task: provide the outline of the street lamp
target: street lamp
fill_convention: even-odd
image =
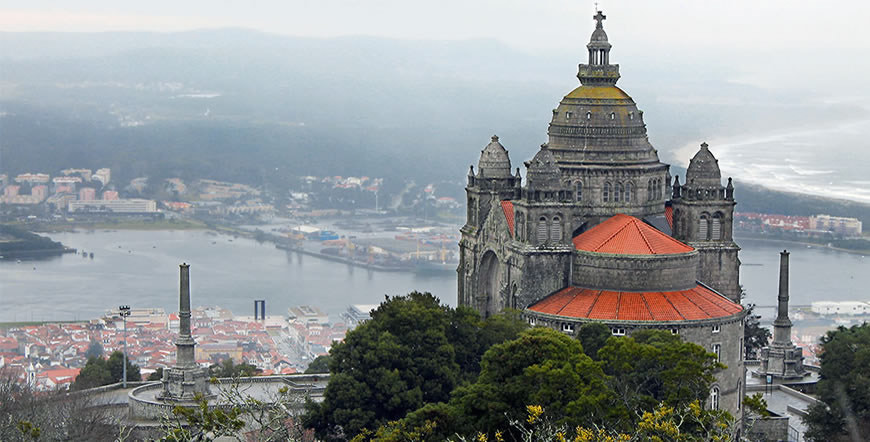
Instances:
[[[119,308],[119,313],[123,320],[124,326],[124,335],[123,366],[123,372],[122,385],[125,390],[127,387],[127,366],[127,333],[126,318],[130,316],[131,310],[129,305],[120,305]]]

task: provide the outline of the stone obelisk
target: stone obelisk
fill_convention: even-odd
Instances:
[[[784,250],[781,254],[780,265],[777,316],[773,323],[774,327],[774,339],[770,345],[762,349],[761,356],[761,365],[757,375],[779,380],[791,380],[803,378],[807,373],[804,368],[802,348],[795,346],[791,340],[791,333],[792,323],[788,315],[789,295],[789,252]]]
[[[179,320],[179,332],[175,341],[176,349],[176,363],[174,367],[164,371],[162,392],[159,396],[160,400],[175,402],[189,402],[193,401],[199,396],[207,399],[214,396],[209,389],[207,368],[197,366],[195,358],[195,343],[191,333],[191,315],[189,265],[183,262],[180,266]]]

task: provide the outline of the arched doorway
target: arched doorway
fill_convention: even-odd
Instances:
[[[483,256],[479,270],[479,285],[477,305],[479,310],[484,317],[488,317],[499,312],[501,303],[499,291],[501,276],[501,266],[497,257],[493,251],[488,251]]]

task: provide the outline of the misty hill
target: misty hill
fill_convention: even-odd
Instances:
[[[550,115],[560,98],[578,85],[575,66],[583,57],[585,42],[578,42],[576,53],[527,54],[494,41],[404,41],[366,37],[319,39],[279,36],[244,30],[231,29],[174,33],[0,33],[0,111],[0,171],[12,173],[36,170],[56,171],[65,167],[111,167],[119,181],[142,175],[204,177],[260,184],[282,174],[326,174],[382,176],[393,179],[450,180],[460,182],[493,132],[501,136],[516,166],[533,155],[545,138]],[[707,53],[667,60],[615,46],[614,60],[622,64],[620,86],[630,93],[644,110],[652,141],[664,161],[687,161],[675,151],[710,134],[758,130],[853,116],[863,111],[850,103],[817,104],[803,91],[769,90],[731,81],[744,73],[729,60]]]

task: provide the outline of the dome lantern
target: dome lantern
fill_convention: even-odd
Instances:
[[[615,85],[620,76],[619,73],[619,65],[610,65],[609,55],[612,45],[608,42],[608,37],[603,27],[603,21],[607,18],[601,11],[597,11],[597,14],[593,18],[596,22],[596,27],[591,36],[590,41],[587,45],[588,53],[588,64],[579,64],[578,78],[583,85]]]

